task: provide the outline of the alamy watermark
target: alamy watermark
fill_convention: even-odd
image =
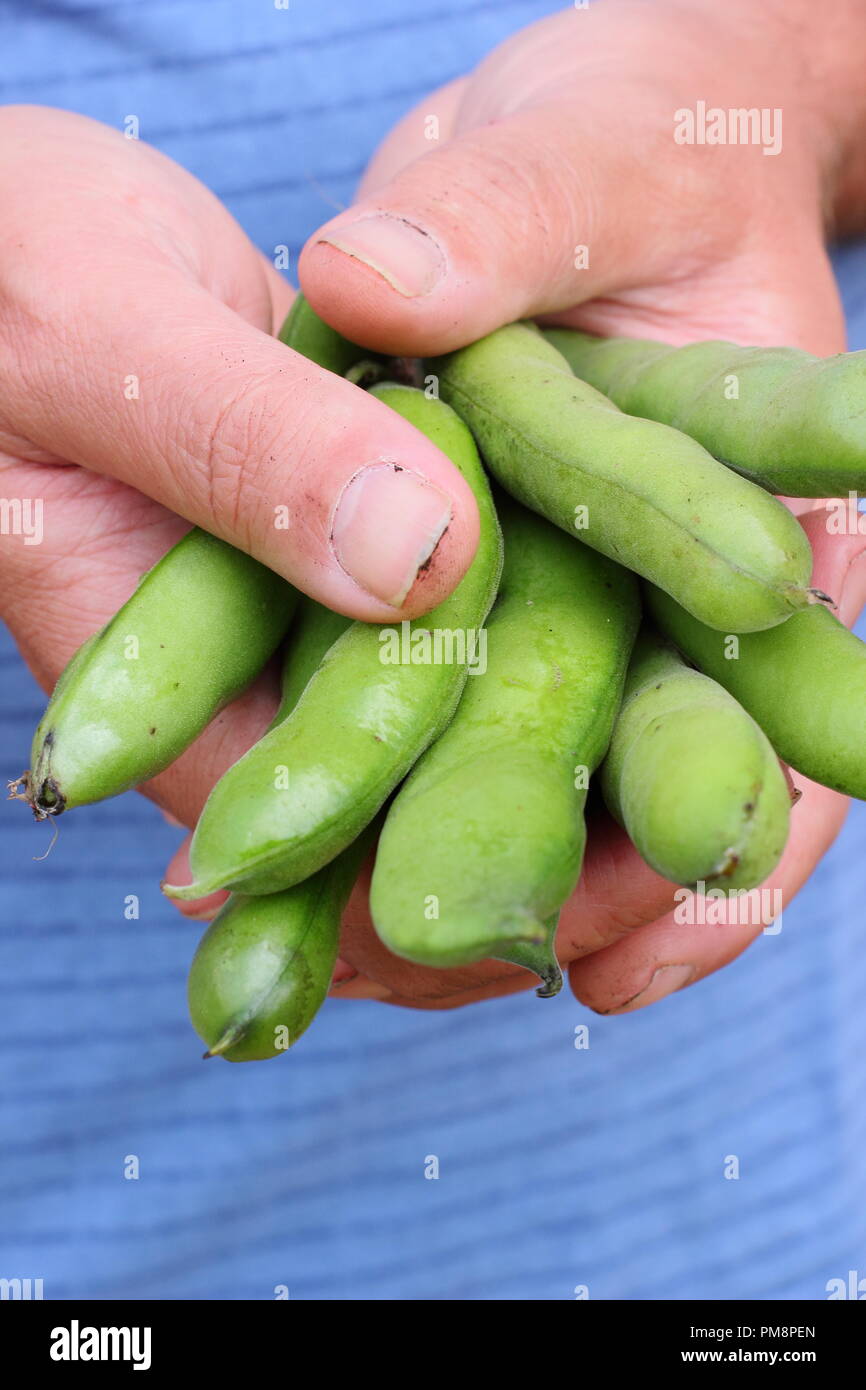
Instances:
[[[424,628],[404,619],[398,627],[383,627],[379,632],[380,650],[379,656],[381,664],[410,665],[455,665],[466,666],[469,675],[485,674],[487,667],[487,629],[437,629]]]
[[[25,545],[40,545],[43,538],[43,500],[27,498],[0,498],[0,535],[14,535],[23,537]]]
[[[846,1278],[839,1277],[831,1278],[825,1285],[828,1301],[845,1300],[862,1301],[866,1300],[866,1277],[861,1277],[858,1270],[849,1270]]]
[[[44,1282],[43,1278],[0,1277],[0,1301],[14,1300],[19,1301],[42,1300],[44,1296]]]
[[[761,926],[765,935],[778,935],[782,929],[782,890],[765,888],[723,890],[719,888],[707,888],[705,881],[699,881],[695,890],[680,887],[675,893],[674,921],[679,925],[732,925]]]
[[[681,145],[758,145],[765,156],[777,156],[782,150],[782,110],[778,108],[729,108],[708,107],[706,101],[698,100],[694,108],[679,108],[674,113],[674,142]]]
[[[866,499],[860,498],[857,492],[850,490],[846,499],[839,498],[829,500],[826,505],[826,531],[832,535],[866,535],[866,513],[863,509],[866,504]]]
[[[148,1326],[83,1326],[74,1318],[68,1326],[59,1325],[51,1329],[50,1358],[55,1361],[118,1361],[131,1362],[134,1371],[151,1369],[152,1329]]]

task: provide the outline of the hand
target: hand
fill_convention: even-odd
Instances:
[[[864,224],[863,89],[855,68],[866,32],[866,15],[854,0],[820,13],[805,0],[635,4],[613,0],[542,21],[504,43],[472,75],[422,101],[389,137],[371,164],[355,206],[321,228],[301,255],[301,284],[317,311],[343,332],[373,348],[415,354],[440,352],[466,343],[510,320],[533,315],[602,334],[649,336],[676,343],[715,336],[756,344],[789,344],[826,354],[844,347],[843,315],[824,244],[825,214],[849,230]],[[676,926],[671,912],[676,888],[647,869],[618,828],[603,817],[593,824],[582,883],[563,913],[557,947],[578,999],[604,1013],[639,1007],[711,972],[737,955],[762,926]],[[414,967],[386,953],[371,930],[361,884],[347,916],[342,950],[345,997],[373,997],[420,1007],[447,1007],[531,986],[528,974],[487,962],[467,970],[433,971]],[[845,799],[794,774],[803,796],[793,813],[791,838],[784,859],[768,884],[788,903],[832,842],[845,816]],[[701,102],[726,109],[756,107],[783,113],[780,151],[765,155],[759,145],[694,146],[674,141],[675,113]],[[864,537],[829,537],[820,511],[802,517],[815,547],[815,582],[839,599],[842,618],[852,623],[866,596]],[[588,248],[588,266],[576,269],[574,248]],[[434,115],[440,138],[432,148],[426,137]]]
[[[40,544],[6,526],[0,538],[0,608],[37,680],[50,689],[75,649],[127,599],[141,576],[193,522],[249,552],[330,607],[370,621],[392,621],[424,611],[449,593],[471,560],[477,538],[477,512],[471,492],[449,460],[399,416],[365,393],[306,361],[272,338],[291,301],[291,291],[213,196],[192,177],[153,150],[90,120],[46,108],[8,107],[0,111],[0,198],[4,209],[0,245],[0,492],[6,500],[34,499],[43,507]],[[148,789],[178,817],[192,823],[213,780],[263,731],[276,705],[272,679],[267,676],[214,722],[190,752]],[[275,527],[275,508],[288,508],[290,529]]]

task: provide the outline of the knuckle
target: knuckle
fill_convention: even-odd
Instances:
[[[203,481],[207,502],[215,516],[229,523],[242,541],[248,538],[265,504],[276,456],[275,443],[279,434],[278,413],[271,382],[255,376],[229,386],[222,377],[218,389],[190,406],[188,397],[181,401],[179,413],[186,421],[178,420],[183,440],[182,455],[192,460]]]

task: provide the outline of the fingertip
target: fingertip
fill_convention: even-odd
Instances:
[[[308,572],[300,576],[299,586],[327,605],[368,622],[386,622],[419,616],[445,600],[468,570],[477,549],[480,531],[479,508],[472,489],[455,462],[406,416],[383,401],[360,393],[363,403],[356,406],[350,436],[333,451],[330,460],[335,494],[328,523],[328,545],[332,563],[331,574],[323,574],[313,549],[308,551]]]
[[[850,499],[826,499],[797,517],[810,540],[813,552],[812,585],[831,596],[839,619],[849,626],[855,621],[866,599],[866,517]]]
[[[423,299],[436,289],[447,273],[448,265],[445,253],[437,237],[415,220],[396,211],[361,208],[334,220],[318,232],[314,245],[336,251],[377,276],[398,295],[407,300]]]
[[[228,892],[219,891],[194,900],[183,900],[163,894],[166,898],[174,904],[182,916],[189,920],[204,922],[209,921],[214,917],[229,897]],[[192,836],[188,836],[172,857],[165,875],[164,882],[182,886],[192,883],[192,875],[189,865],[189,848]]]
[[[447,278],[447,259],[438,239],[414,222],[398,214],[356,208],[324,225],[304,247],[297,267],[302,290],[316,312],[348,338],[375,351],[421,355],[437,349],[434,324],[429,323],[432,310],[435,318],[435,292]]]
[[[331,527],[330,544],[339,565],[364,591],[395,609],[401,609],[422,573],[429,572],[442,539],[453,520],[455,505],[446,491],[422,475],[397,463],[370,463],[351,476],[338,496]]]
[[[301,288],[315,311],[344,336],[372,351],[415,357],[439,355],[470,343],[512,316],[507,306],[491,312],[489,288],[471,276],[450,252],[441,233],[390,211],[376,215],[354,208],[352,222],[347,214],[322,228],[302,251],[298,268]],[[383,231],[381,249],[373,246],[373,228]]]

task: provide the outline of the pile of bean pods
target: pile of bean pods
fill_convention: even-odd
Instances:
[[[225,888],[232,894],[203,936],[190,969],[189,1000],[193,1022],[212,1054],[238,1062],[279,1055],[305,1031],[327,994],[337,952],[341,916],[360,865],[376,845],[370,900],[375,928],[389,949],[412,962],[446,968],[495,957],[536,973],[544,996],[561,987],[554,939],[560,910],[579,880],[586,836],[584,813],[592,774],[609,809],[651,868],[676,884],[744,892],[762,883],[777,865],[787,838],[792,797],[780,760],[838,791],[866,799],[866,647],[832,615],[832,597],[810,589],[811,552],[801,525],[775,495],[844,496],[866,484],[866,353],[819,359],[791,349],[752,349],[716,341],[683,348],[514,324],[415,371],[425,389],[406,384],[407,364],[372,358],[324,325],[300,295],[279,336],[288,346],[371,391],[447,453],[475,493],[481,540],[470,568],[449,599],[402,630],[400,654],[386,657],[382,628],[332,614],[245,554],[194,529],[147,574],[119,613],[81,648],[62,675],[34,737],[29,774],[10,786],[42,818],[125,791],[167,767],[282,647],[282,702],[268,732],[215,785],[191,839],[191,885],[163,885],[168,896],[194,900]],[[226,631],[246,633],[245,643],[224,643]]]

